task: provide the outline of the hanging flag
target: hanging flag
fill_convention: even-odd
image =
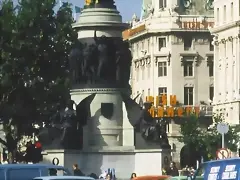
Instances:
[[[75,12],[76,14],[81,13],[81,9],[82,10],[79,6],[75,6]]]
[[[74,6],[74,20],[77,21],[77,15],[81,13],[82,10],[83,9],[78,6]]]

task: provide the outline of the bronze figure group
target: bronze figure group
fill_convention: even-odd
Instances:
[[[78,55],[73,55],[70,61],[70,65],[72,74],[73,75],[74,83],[81,84],[115,84],[119,87],[123,88],[128,86],[130,75],[130,69],[132,57],[128,42],[124,42],[119,38],[110,38],[103,35],[101,37],[97,37],[97,33],[95,30],[94,35],[94,43],[86,45],[83,49],[78,49]]]

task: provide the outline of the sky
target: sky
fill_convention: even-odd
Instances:
[[[134,13],[139,17],[140,17],[141,8],[142,4],[142,0],[115,0],[115,4],[120,12],[123,18],[123,22],[130,21]],[[67,1],[71,3],[75,6],[83,7],[84,1],[86,0],[69,0]],[[68,0],[64,0],[66,1]]]

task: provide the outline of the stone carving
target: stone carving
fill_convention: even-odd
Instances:
[[[205,9],[208,10],[212,10],[214,8],[213,1],[215,0],[206,0],[205,5]]]
[[[184,7],[186,8],[190,8],[192,4],[192,0],[183,0],[183,2],[182,2]]]

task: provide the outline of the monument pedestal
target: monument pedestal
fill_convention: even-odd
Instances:
[[[133,135],[133,128],[130,124],[127,118],[126,112],[123,101],[121,95],[121,89],[113,88],[95,88],[90,89],[75,89],[71,91],[71,99],[78,105],[82,100],[91,95],[96,94],[93,100],[90,105],[90,117],[87,121],[87,125],[84,128],[83,133],[84,149],[101,149],[105,146],[111,147],[122,146],[134,146]]]
[[[119,179],[129,179],[131,173],[135,172],[138,176],[145,175],[162,175],[162,169],[165,165],[170,159],[170,151],[168,150],[155,149],[147,150],[134,150],[131,148],[123,147],[118,149],[104,149],[97,151],[83,151],[61,150],[53,150],[45,151],[44,159],[43,163],[51,163],[54,158],[59,158],[59,165],[62,165],[71,170],[74,163],[78,164],[80,169],[87,175],[91,173],[95,173],[99,176],[103,171],[109,168],[115,168],[116,172],[116,177]]]

